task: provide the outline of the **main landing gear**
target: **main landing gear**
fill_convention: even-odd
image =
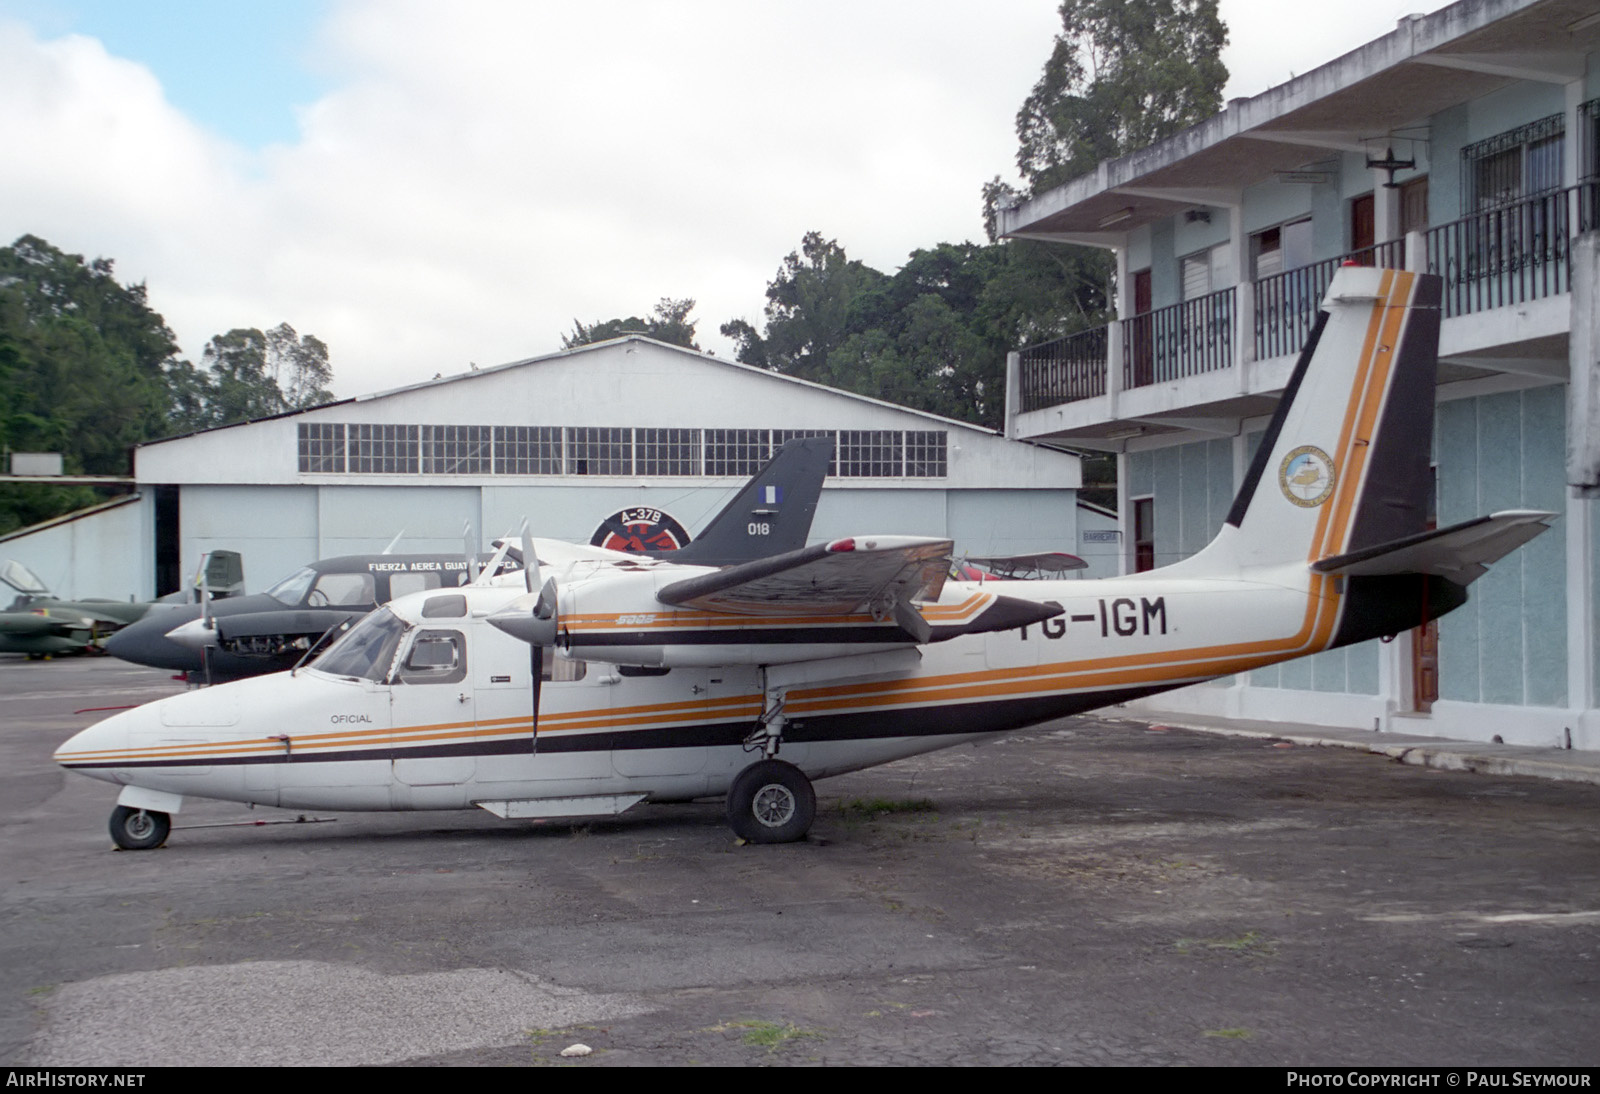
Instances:
[[[768,759],[752,764],[737,776],[729,790],[726,805],[728,823],[737,835],[748,842],[766,844],[798,841],[805,836],[815,818],[816,800],[810,780],[796,767],[783,761]]]
[[[109,822],[110,835],[120,850],[140,850],[158,848],[167,840],[171,827],[171,819],[169,814],[160,811],[137,809],[126,806],[119,806],[114,809]]]

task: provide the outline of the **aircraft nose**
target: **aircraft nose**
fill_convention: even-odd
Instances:
[[[196,652],[169,639],[166,634],[180,625],[170,612],[151,615],[112,634],[105,644],[106,652],[120,659],[134,663],[177,670],[191,670],[199,667],[200,659]]]
[[[84,729],[63,743],[55,752],[53,758],[60,765],[88,776],[108,781],[117,781],[112,774],[112,766],[123,757],[128,746],[130,728],[137,711],[119,713]]]

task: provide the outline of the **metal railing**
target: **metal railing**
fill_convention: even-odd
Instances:
[[[1122,320],[1124,386],[1131,389],[1229,368],[1233,362],[1233,338],[1237,291],[1232,287]]]
[[[1570,292],[1570,241],[1575,235],[1600,228],[1600,178],[1587,178],[1574,187],[1544,193],[1425,230],[1423,234],[1428,271],[1444,277],[1444,317],[1461,316]],[[1232,288],[1121,320],[1124,388],[1133,388],[1185,378],[1232,367],[1237,294]],[[1335,272],[1345,262],[1399,268],[1406,266],[1405,241],[1393,240],[1255,281],[1252,318],[1255,359],[1264,360],[1300,351]],[[1027,411],[1103,395],[1107,389],[1109,328],[1099,328],[1021,350],[1022,410]]]
[[[1261,360],[1298,352],[1304,345],[1335,272],[1346,263],[1368,266],[1404,267],[1404,240],[1395,240],[1362,249],[1260,279],[1255,282],[1255,358]]]
[[[1575,188],[1551,191],[1429,229],[1425,233],[1429,271],[1441,275],[1444,281],[1443,316],[1453,317],[1562,294],[1570,290],[1569,248],[1572,196],[1576,190],[1580,226],[1586,217],[1593,220],[1593,209],[1584,210],[1586,184]]]
[[[1103,395],[1106,391],[1107,359],[1107,327],[1099,327],[1023,349],[1020,353],[1021,408],[1024,412]]]

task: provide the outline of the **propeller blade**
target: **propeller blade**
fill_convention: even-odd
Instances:
[[[539,563],[528,530],[528,521],[524,517],[519,532],[519,536],[523,553],[525,584],[527,592],[532,593],[538,581],[539,573]]]

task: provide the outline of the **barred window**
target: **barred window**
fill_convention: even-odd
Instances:
[[[701,456],[700,452],[701,438],[699,429],[640,428],[636,432],[636,460],[638,473],[648,475],[676,475],[687,476],[700,474]]]
[[[772,449],[769,439],[769,431],[764,429],[710,429],[705,431],[705,474],[712,476],[725,475],[753,475],[771,455]]]
[[[421,471],[425,474],[486,474],[491,472],[491,428],[486,426],[448,425],[422,426],[422,446]]]
[[[632,473],[632,430],[627,428],[569,427],[567,431],[568,451],[568,473],[576,475],[626,475]]]
[[[943,431],[906,431],[905,473],[906,477],[920,477],[937,478],[947,476],[947,433]]]
[[[825,474],[832,476],[839,474],[839,435],[837,431],[813,429],[772,430],[772,450],[774,454],[787,441],[798,438],[818,436],[831,437],[835,439],[835,451]]]
[[[897,430],[845,430],[839,432],[837,446],[838,475],[846,477],[900,477],[903,473],[903,434]]]
[[[348,463],[350,473],[415,474],[418,470],[419,427],[415,425],[358,424],[350,425],[348,452]]]
[[[1510,204],[1524,198],[1559,189],[1561,185],[1566,114],[1558,113],[1465,147],[1462,151],[1462,189],[1465,215]]]
[[[495,426],[494,431],[494,467],[497,474],[540,475],[560,475],[563,471],[562,447],[563,433],[562,427],[548,426]]]
[[[318,423],[298,423],[298,448],[299,468],[300,472],[341,473],[345,471],[345,425],[341,423]]]

